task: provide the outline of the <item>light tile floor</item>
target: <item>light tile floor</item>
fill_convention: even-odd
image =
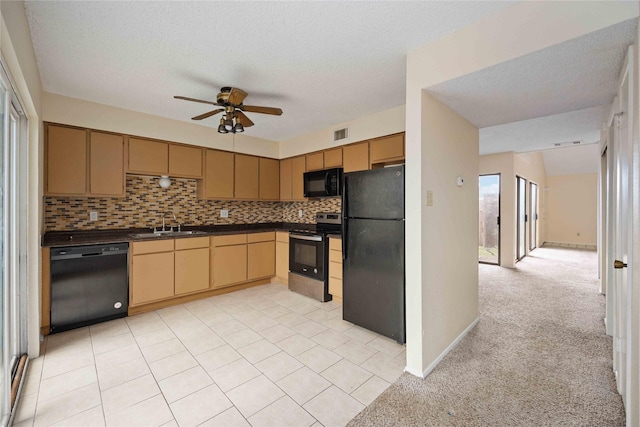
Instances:
[[[405,365],[405,346],[342,320],[342,305],[335,302],[321,303],[289,291],[284,284],[270,284],[49,336],[43,356],[31,361],[14,422],[16,426],[62,425],[67,426],[176,426],[342,426],[350,420],[400,376]]]

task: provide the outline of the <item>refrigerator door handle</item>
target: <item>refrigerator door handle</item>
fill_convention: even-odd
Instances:
[[[342,210],[343,214],[342,227],[342,259],[345,260],[347,259],[347,242],[346,242],[348,235],[348,222],[347,218],[348,214],[348,205],[347,207],[348,199],[348,190],[347,192],[348,184],[348,176],[344,176],[343,181]]]

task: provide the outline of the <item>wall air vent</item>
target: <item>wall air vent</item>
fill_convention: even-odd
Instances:
[[[337,141],[342,140],[348,138],[349,130],[348,126],[344,128],[340,129],[334,131],[334,141]]]
[[[559,142],[553,143],[553,146],[556,147],[566,146],[573,145],[578,145],[582,143],[584,141],[580,140],[575,140],[577,141]]]

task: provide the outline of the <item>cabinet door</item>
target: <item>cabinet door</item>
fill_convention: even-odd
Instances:
[[[404,134],[398,134],[376,139],[369,142],[370,160],[371,164],[380,163],[391,160],[398,160],[404,158]]]
[[[47,181],[46,194],[83,195],[87,193],[87,135],[85,130],[55,126],[49,125],[47,129],[46,177]]]
[[[213,277],[212,288],[218,288],[245,281],[247,280],[247,244],[239,245],[219,247],[215,247],[211,252],[212,256],[212,275]]]
[[[279,191],[280,187],[279,180],[280,176],[279,167],[279,161],[275,159],[259,158],[259,198],[263,200],[279,200]]]
[[[181,176],[198,178],[202,178],[202,149],[194,147],[175,145],[169,145],[169,174],[172,176]]]
[[[324,169],[324,156],[322,152],[318,153],[308,154],[306,156],[306,171],[319,170]]]
[[[159,253],[140,255],[136,255],[132,257],[131,292],[131,305],[137,305],[145,303],[169,298],[174,296],[174,252],[165,252]]]
[[[266,277],[270,277],[275,275],[275,241],[271,241],[267,242],[252,243],[247,245],[248,259],[248,272],[247,277],[249,280]]]
[[[342,148],[337,148],[333,149],[324,151],[324,167],[327,168],[342,167],[343,163],[343,157]]]
[[[175,295],[195,292],[205,290],[209,288],[209,248],[194,249],[175,251]]]
[[[291,159],[292,161],[292,200],[305,200],[304,195],[304,183],[303,181],[305,169],[305,156],[300,156]]]
[[[344,169],[344,173],[369,169],[369,146],[368,142],[361,143],[345,146],[343,148],[343,167]]]
[[[280,161],[280,200],[286,201],[292,200],[292,159],[284,159]]]
[[[276,270],[276,276],[282,281],[286,284],[288,282],[289,262],[289,242],[276,241],[276,258],[275,262]]]
[[[233,198],[234,176],[234,154],[232,153],[214,150],[206,150],[205,157],[204,198],[221,199]]]
[[[259,193],[259,161],[258,157],[236,154],[235,157],[235,189],[234,193],[236,199],[258,199]]]
[[[90,134],[90,169],[89,190],[92,195],[121,196],[125,195],[124,147],[124,140],[122,136],[91,131]]]
[[[142,173],[163,174],[168,174],[168,144],[163,142],[146,140],[133,138],[129,138],[128,149],[128,170],[132,172]]]

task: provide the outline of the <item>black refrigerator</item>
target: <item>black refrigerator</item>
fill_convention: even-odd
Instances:
[[[343,204],[343,319],[350,322],[393,339],[400,343],[405,343],[405,276],[404,165],[344,174]]]

